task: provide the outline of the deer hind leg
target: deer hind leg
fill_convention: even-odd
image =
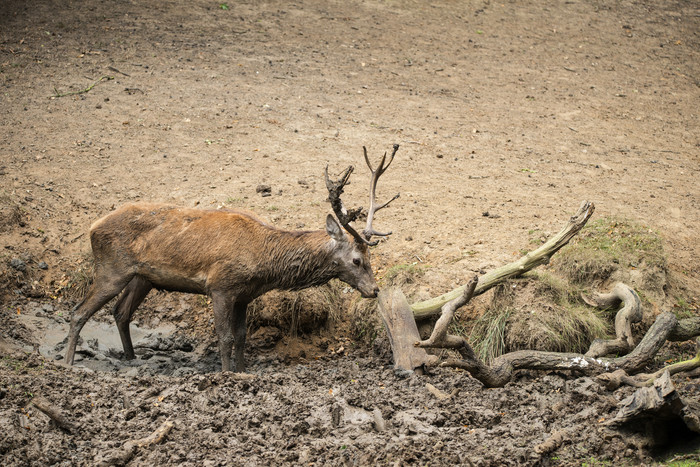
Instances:
[[[216,291],[211,293],[213,308],[215,329],[217,334],[221,360],[222,364],[222,372],[231,370],[231,354],[234,342],[234,338],[232,330],[232,326],[234,310],[235,297],[232,297],[230,293]]]
[[[95,280],[88,293],[81,303],[74,308],[68,338],[65,360],[69,365],[73,364],[78,337],[83,327],[93,314],[118,294],[127,284],[131,280],[131,276],[125,276],[113,275],[96,272]]]
[[[114,308],[112,313],[115,319],[123,347],[125,358],[129,360],[134,359],[135,355],[130,334],[129,325],[135,311],[142,302],[153,287],[152,283],[140,276],[135,276],[127,285],[123,291]]]
[[[247,330],[247,325],[246,320],[248,301],[237,301],[234,306],[231,326],[233,330],[235,350],[234,354],[235,370],[237,372],[245,372],[245,361],[244,354]]]

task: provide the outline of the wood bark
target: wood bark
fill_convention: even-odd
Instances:
[[[595,208],[594,204],[588,201],[584,201],[577,212],[570,218],[568,223],[561,231],[535,250],[526,254],[518,260],[481,276],[473,294],[475,296],[479,295],[506,279],[517,277],[534,268],[549,262],[552,256],[570,241],[585,225],[592,215]],[[417,320],[429,318],[437,315],[445,304],[462,295],[468,285],[464,285],[435,298],[413,304],[411,308]]]
[[[658,424],[664,421],[680,418],[691,431],[700,434],[700,406],[696,403],[689,403],[683,400],[677,392],[671,380],[669,372],[665,371],[661,376],[654,381],[653,386],[640,388],[633,394],[620,402],[619,411],[615,418],[606,423],[606,425],[619,426],[632,423],[638,425],[640,421],[650,421],[654,424]]]
[[[389,339],[393,354],[395,366],[398,369],[411,371],[424,366],[434,366],[439,360],[438,356],[430,355],[422,348],[418,348],[413,345],[420,340],[419,332],[410,307],[403,293],[398,288],[392,288],[381,291],[378,296],[378,302],[379,310],[388,332]]]

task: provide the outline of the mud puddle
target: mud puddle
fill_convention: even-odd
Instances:
[[[152,328],[138,326],[132,323],[130,327],[136,357],[133,361],[124,359],[121,341],[116,327],[113,323],[92,319],[86,323],[81,332],[74,365],[102,372],[115,372],[130,376],[156,374],[174,376],[217,371],[217,357],[215,350],[205,343],[195,350],[196,341],[175,334],[176,327],[168,323],[164,323]],[[26,345],[24,350],[35,350],[47,359],[62,362],[69,328],[69,321],[61,315],[54,315],[50,305],[38,305],[28,307],[32,311],[18,316],[19,323],[34,330],[35,346]]]

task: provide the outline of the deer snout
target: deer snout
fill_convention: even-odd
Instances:
[[[376,298],[379,292],[379,288],[375,285],[374,288],[368,291],[363,291],[365,290],[360,291],[363,298]]]

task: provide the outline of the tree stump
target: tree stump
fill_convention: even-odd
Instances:
[[[421,340],[412,310],[403,293],[398,288],[392,288],[381,291],[378,296],[378,302],[380,313],[387,329],[396,369],[412,371],[416,369],[437,364],[439,357],[429,354],[422,348],[416,347],[415,343]]]

